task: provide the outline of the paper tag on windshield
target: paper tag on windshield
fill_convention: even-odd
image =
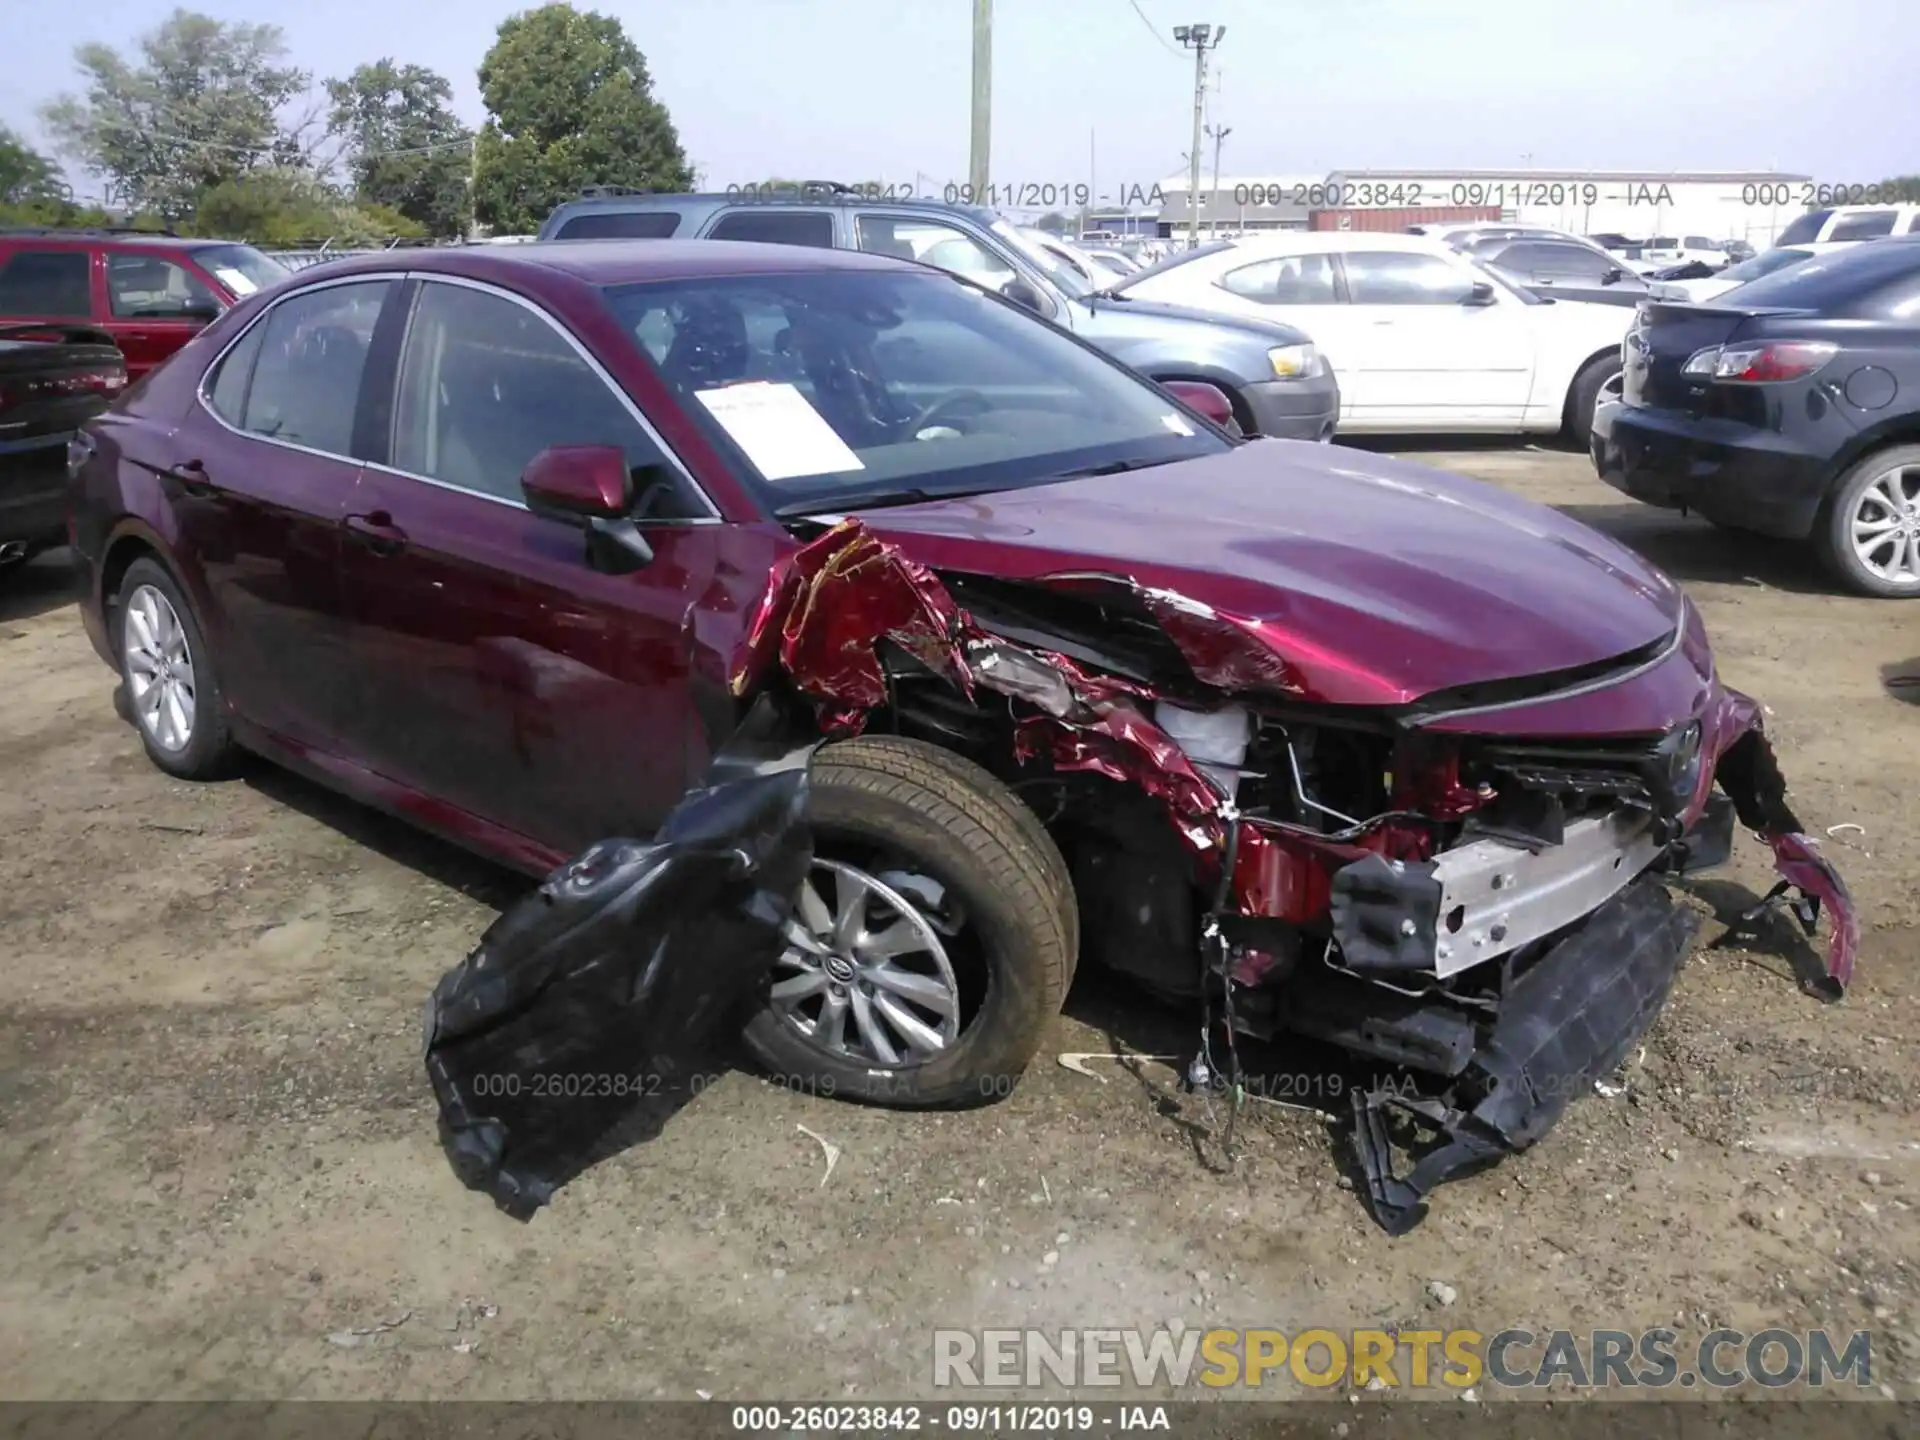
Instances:
[[[250,278],[236,270],[218,266],[213,272],[234,295],[243,297],[252,294],[258,288]]]
[[[1169,413],[1161,417],[1163,425],[1173,433],[1185,436],[1192,436],[1195,432],[1184,418],[1174,413]]]
[[[768,481],[865,469],[863,463],[793,384],[752,382],[695,392],[698,398]]]

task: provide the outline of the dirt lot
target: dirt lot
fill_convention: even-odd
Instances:
[[[1712,944],[1771,878],[1759,846],[1743,838],[1732,868],[1693,892],[1711,918],[1620,1099],[1588,1098],[1528,1156],[1442,1190],[1426,1226],[1390,1242],[1343,1187],[1322,1119],[1255,1105],[1231,1173],[1212,1163],[1207,1106],[1177,1095],[1165,1070],[1090,1080],[1055,1063],[1054,1053],[1184,1047],[1192,1023],[1085,976],[1041,1061],[1006,1102],[969,1113],[908,1117],[790,1093],[734,1072],[683,1111],[659,1139],[586,1173],[528,1226],[458,1186],[439,1149],[418,1051],[421,1000],[522,882],[264,766],[216,787],[175,783],[147,764],[70,606],[61,556],[0,581],[0,930],[0,1394],[12,1397],[898,1398],[928,1395],[933,1326],[1209,1323],[1299,1328],[1441,1321],[1428,1282],[1457,1291],[1443,1323],[1477,1327],[1833,1327],[1874,1331],[1874,1380],[1920,1397],[1920,885],[1920,709],[1900,676],[1920,673],[1920,608],[1839,598],[1797,550],[1731,538],[1698,522],[1612,501],[1580,457],[1512,445],[1419,456],[1555,504],[1626,539],[1684,580],[1705,610],[1728,680],[1765,700],[1798,805],[1837,856],[1861,904],[1866,930],[1857,988],[1836,1008],[1799,994],[1790,976],[1791,927],[1748,949]],[[841,1150],[831,1174],[805,1126]]]

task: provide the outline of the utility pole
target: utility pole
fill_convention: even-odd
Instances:
[[[1206,126],[1206,133],[1213,142],[1214,148],[1212,182],[1212,198],[1217,205],[1219,199],[1220,183],[1221,152],[1224,141],[1231,132],[1231,127]],[[1217,236],[1218,226],[1217,214],[1210,225],[1210,233]]]
[[[969,182],[973,204],[986,204],[990,193],[991,67],[992,0],[973,0],[973,33],[971,135],[969,170]]]
[[[1214,27],[1208,24],[1193,24],[1174,27],[1174,38],[1182,45],[1195,52],[1195,78],[1191,149],[1189,153],[1189,195],[1190,215],[1188,248],[1198,248],[1199,194],[1206,77],[1206,59],[1208,50],[1217,46],[1224,38],[1226,26]]]

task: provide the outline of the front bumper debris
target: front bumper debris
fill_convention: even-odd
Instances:
[[[1526,1148],[1548,1131],[1575,1096],[1584,1093],[1619,1065],[1662,1008],[1699,920],[1649,879],[1631,884],[1548,952],[1513,985],[1487,1043],[1473,1053],[1455,1082],[1437,1097],[1423,1098],[1396,1091],[1353,1092],[1355,1149],[1373,1215],[1390,1234],[1403,1234],[1424,1217],[1426,1196],[1438,1185]],[[1446,1136],[1403,1178],[1394,1173],[1387,1118],[1395,1109],[1410,1114]]]
[[[805,822],[808,748],[794,753],[787,767],[738,765],[728,754],[715,761],[712,786],[688,793],[653,842],[602,840],[550,875],[538,890],[501,914],[462,963],[443,976],[426,1006],[425,1067],[439,1104],[441,1140],[457,1175],[515,1218],[528,1218],[613,1141],[645,1139],[699,1089],[696,1068],[722,1028],[758,992],[785,943],[782,932],[811,861],[812,844]]]

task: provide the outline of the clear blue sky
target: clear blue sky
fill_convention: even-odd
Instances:
[[[1232,128],[1222,160],[1227,175],[1300,174],[1366,167],[1784,168],[1836,183],[1920,172],[1920,0],[1136,0],[1146,24],[1127,0],[996,0],[993,177],[997,183],[1085,182],[1096,135],[1098,189],[1152,183],[1182,169],[1191,118],[1191,56],[1169,51],[1173,24],[1201,20],[1228,26],[1211,118]],[[940,183],[966,179],[971,0],[603,0],[641,47],[693,161],[712,185],[779,175]],[[322,78],[384,56],[428,65],[449,76],[463,117],[482,118],[474,71],[513,0],[201,0],[205,13],[280,24],[296,61]],[[169,0],[0,0],[0,53],[8,63],[0,119],[37,138],[37,105],[74,83],[69,57],[79,42],[125,46],[171,11]]]

